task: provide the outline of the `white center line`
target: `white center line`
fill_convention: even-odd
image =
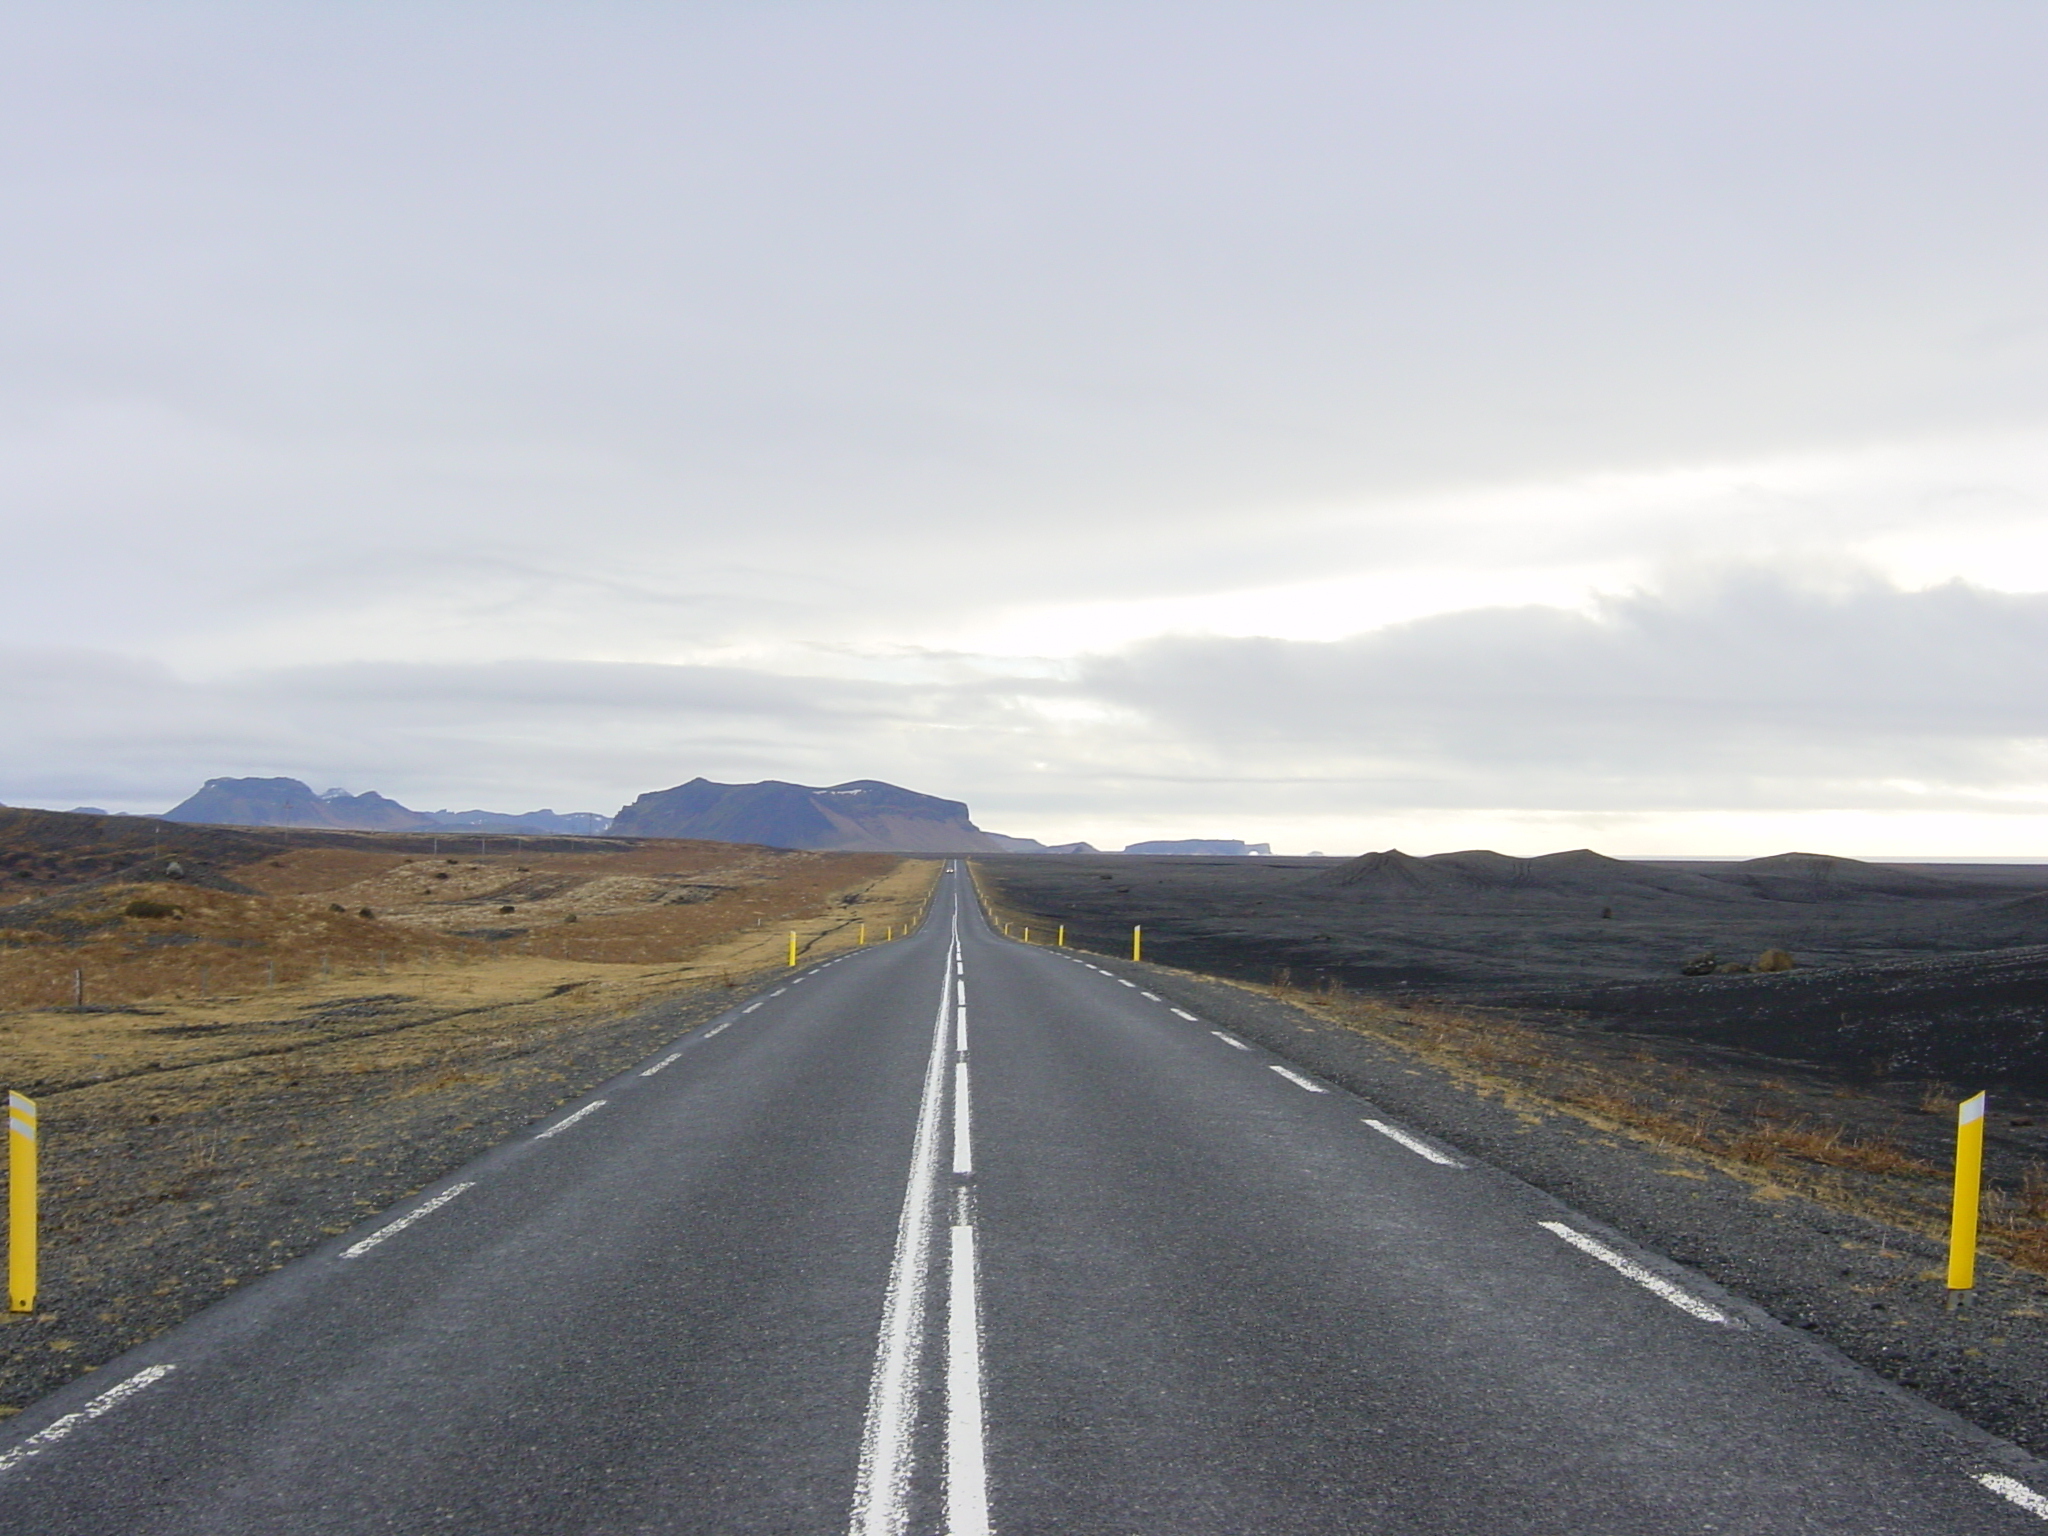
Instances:
[[[1304,1090],[1314,1093],[1328,1092],[1327,1088],[1295,1072],[1280,1063],[1269,1064],[1270,1069]]]
[[[1174,1007],[1169,1010],[1182,1019],[1194,1022],[1199,1022],[1195,1015],[1177,1007]]]
[[[606,1105],[609,1100],[597,1100],[588,1104],[547,1129],[537,1133],[533,1139],[545,1139],[553,1136],[575,1124]]]
[[[1121,978],[1117,978],[1120,984],[1129,987],[1135,988],[1135,984],[1128,980]]]
[[[741,1010],[743,1014],[749,1014],[764,1005],[760,1000],[750,1004]]]
[[[991,1529],[988,1508],[975,1243],[975,1227],[961,1223],[951,1228],[950,1280],[948,1300],[946,1482],[948,1536],[987,1536]]]
[[[148,1367],[91,1400],[81,1409],[62,1417],[0,1456],[0,1473],[4,1473],[63,1439],[79,1426],[103,1415],[124,1400],[173,1371],[176,1365],[166,1363]]]
[[[769,994],[770,997],[781,996],[788,990],[787,987],[777,989]]]
[[[956,1061],[955,1072],[953,1114],[953,1154],[952,1171],[957,1175],[968,1175],[973,1173],[969,1121],[969,1070],[967,1061]]]
[[[713,1037],[731,1027],[735,1020],[728,1019],[706,1030],[699,1038],[708,1039]]]
[[[341,1257],[351,1259],[359,1256],[443,1206],[474,1186],[474,1181],[454,1185],[427,1201],[405,1216],[392,1222],[344,1250]]]
[[[1378,1120],[1367,1118],[1362,1121],[1371,1128],[1431,1162],[1447,1167],[1462,1168],[1462,1164],[1406,1132]]]
[[[1587,1235],[1560,1223],[1546,1221],[1538,1224],[1573,1246],[1606,1264],[1678,1308],[1702,1320],[1719,1324],[1733,1324],[1726,1314]]]
[[[1980,1484],[2036,1516],[2048,1519],[2048,1500],[2029,1486],[2009,1476],[1995,1473],[1978,1473],[1972,1475]]]
[[[681,1052],[673,1052],[656,1063],[645,1069],[639,1075],[645,1077],[651,1077],[681,1058]]]
[[[1210,1030],[1214,1036],[1228,1045],[1240,1050],[1248,1051],[1252,1048],[1247,1044],[1220,1030]]]
[[[1141,991],[1141,997],[1156,1002],[1163,1001],[1158,995],[1145,991]]]
[[[937,1175],[937,1125],[944,1096],[950,987],[941,989],[893,1261],[885,1293],[850,1525],[850,1536],[899,1536],[907,1529],[917,1414],[918,1369],[924,1340],[923,1318],[933,1220],[932,1206]]]

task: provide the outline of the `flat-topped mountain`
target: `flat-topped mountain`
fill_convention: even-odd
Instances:
[[[697,778],[675,788],[643,794],[613,819],[611,833],[624,836],[683,838],[754,843],[783,848],[874,852],[995,853],[1018,841],[986,833],[971,823],[967,804],[915,792],[878,781],[860,780],[819,788],[778,781],[733,785]]]
[[[608,819],[592,813],[557,814],[550,809],[520,814],[479,811],[415,811],[374,791],[352,794],[336,788],[318,795],[306,784],[293,778],[221,778],[208,779],[202,789],[163,815],[166,821],[237,826],[315,827],[363,831],[437,831],[597,835],[606,831]]]

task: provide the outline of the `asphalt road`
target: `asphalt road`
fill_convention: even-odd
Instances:
[[[402,1205],[20,1415],[0,1437],[0,1531],[85,1536],[267,1532],[1118,1533],[1857,1533],[2042,1532],[2048,1512],[2037,1465],[1877,1381],[1691,1274],[1196,1017],[1149,971],[998,938],[951,874],[919,934],[802,971]]]

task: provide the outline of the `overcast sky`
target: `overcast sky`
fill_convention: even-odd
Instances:
[[[0,468],[10,583],[0,614],[0,802],[160,811],[215,775],[287,775],[428,808],[599,810],[687,778],[883,779],[970,802],[981,826],[1051,840],[1236,835],[1292,851],[1367,849],[2048,856],[2048,8],[2018,0],[1656,3],[720,3],[14,2],[1,55]]]

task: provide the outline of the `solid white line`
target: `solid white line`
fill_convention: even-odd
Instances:
[[[1159,1002],[1163,1000],[1157,995],[1149,992],[1141,991],[1141,997],[1152,1001]]]
[[[568,1128],[604,1106],[609,1100],[597,1100],[588,1104],[547,1129],[537,1133],[533,1139],[545,1139],[553,1136]]]
[[[1538,1224],[1575,1247],[1606,1264],[1678,1308],[1702,1320],[1719,1324],[1728,1324],[1732,1321],[1726,1314],[1596,1240],[1561,1223],[1545,1221]]]
[[[658,1062],[643,1070],[639,1075],[649,1077],[656,1074],[679,1059],[682,1053],[676,1052],[670,1054]]]
[[[1464,1165],[1398,1128],[1374,1119],[1367,1118],[1362,1121],[1373,1129],[1433,1163],[1447,1167],[1460,1168]]]
[[[435,1196],[405,1216],[387,1225],[343,1251],[342,1258],[355,1258],[446,1204],[474,1185],[471,1181],[455,1185]]]
[[[1972,1474],[1980,1484],[2036,1516],[2048,1519],[2048,1500],[2029,1486],[2009,1476],[1995,1473]]]
[[[1170,1011],[1185,1020],[1193,1022],[1198,1022],[1197,1016],[1177,1007],[1172,1007]]]
[[[1329,1092],[1327,1088],[1295,1072],[1282,1064],[1269,1064],[1270,1069],[1304,1090],[1314,1093]]]
[[[0,1456],[0,1473],[4,1473],[60,1441],[82,1424],[102,1416],[124,1400],[173,1371],[176,1365],[166,1363],[148,1367],[91,1400],[81,1409],[65,1415]]]
[[[951,1228],[950,1277],[948,1313],[946,1484],[948,1536],[988,1536],[991,1530],[988,1505],[975,1243],[975,1228],[962,1224]]]
[[[948,985],[940,993],[892,1267],[886,1288],[849,1529],[853,1536],[900,1536],[907,1529],[917,1411],[917,1377],[923,1342],[923,1318],[937,1168],[937,1124],[945,1089],[950,990]]]
[[[967,1061],[957,1061],[955,1065],[953,1116],[953,1157],[952,1170],[956,1175],[972,1174],[969,1110],[969,1070]]]
[[[1227,1044],[1240,1050],[1248,1051],[1252,1048],[1247,1044],[1220,1030],[1211,1030],[1212,1035]]]

